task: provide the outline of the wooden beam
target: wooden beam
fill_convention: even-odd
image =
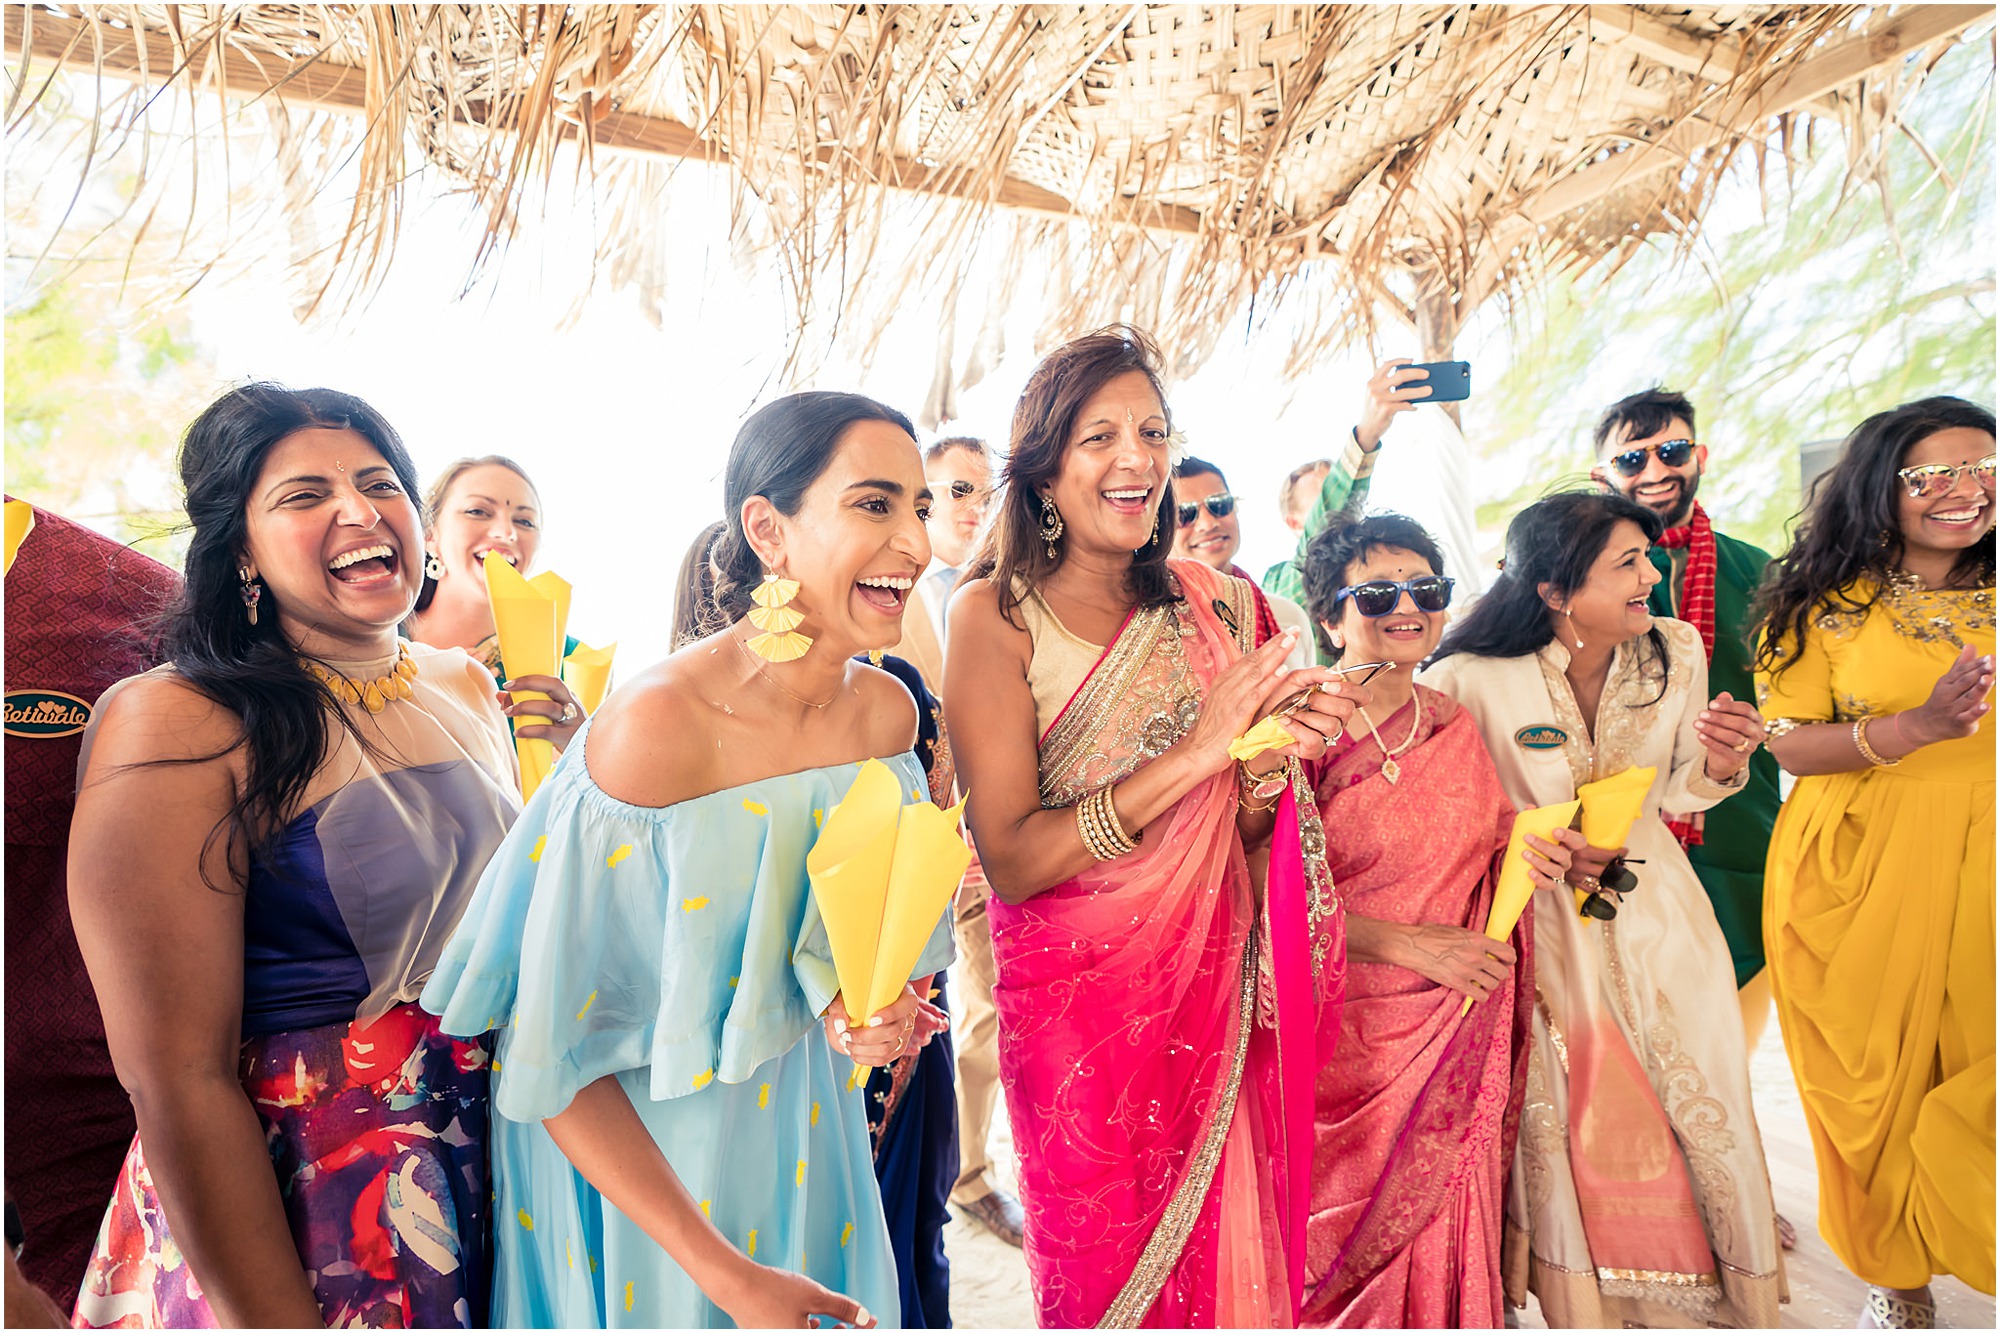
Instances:
[[[1651,61],[1712,82],[1723,83],[1735,77],[1742,59],[1741,45],[1735,38],[1719,37],[1707,42],[1629,5],[1593,5],[1588,12],[1586,28],[1591,39],[1630,48]]]
[[[5,40],[10,59],[21,62],[17,78],[33,77],[33,63],[44,60],[79,72],[99,70],[116,78],[164,83],[190,69],[204,81],[219,77],[227,94],[248,99],[271,96],[281,103],[355,114],[366,113],[364,71],[317,56],[288,61],[276,55],[252,54],[216,37],[224,31],[213,25],[201,29],[187,41],[184,61],[170,35],[152,28],[145,31],[8,4],[5,14]],[[719,147],[679,121],[614,110],[592,126],[594,148],[610,152],[729,161]],[[959,173],[901,159],[892,159],[883,182],[893,188],[948,197],[966,198],[970,192]],[[1080,219],[1072,202],[1057,193],[1012,176],[1003,178],[992,202],[1007,207]],[[1199,233],[1201,213],[1178,205],[1159,204],[1134,208],[1118,222],[1173,234]],[[490,119],[474,106],[459,120],[476,128],[511,132],[505,111]],[[581,127],[565,122],[562,137],[577,139]]]

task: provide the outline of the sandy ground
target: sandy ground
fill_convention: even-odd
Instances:
[[[1779,1212],[1793,1222],[1799,1233],[1799,1248],[1786,1256],[1791,1300],[1783,1312],[1783,1328],[1852,1328],[1865,1297],[1865,1285],[1843,1269],[1817,1234],[1817,1188],[1808,1129],[1774,1018],[1752,1060],[1752,1089]],[[944,1231],[952,1271],[952,1313],[959,1328],[1025,1328],[1033,1325],[1033,1309],[1021,1253],[976,1224],[955,1219]],[[1951,1278],[1934,1283],[1939,1328],[1995,1329],[1996,1301]],[[994,1125],[992,1150],[1005,1186],[1013,1189],[1013,1159],[1003,1100]],[[1523,1328],[1546,1328],[1532,1298],[1520,1321]]]

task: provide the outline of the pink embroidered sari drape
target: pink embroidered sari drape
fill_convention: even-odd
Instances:
[[[1290,1326],[1303,1279],[1303,1233],[1315,1008],[1337,1003],[1344,942],[1312,804],[1287,794],[1271,846],[1268,900],[1254,880],[1237,832],[1235,778],[1227,771],[1202,783],[1146,828],[1141,849],[1013,906],[992,900],[1000,1068],[1020,1163],[1026,1258],[1043,1326]],[[1060,808],[1160,754],[1196,720],[1206,683],[1244,651],[1256,623],[1253,589],[1186,562],[1174,562],[1187,599],[1171,607],[1136,610],[1041,742],[1042,804]],[[1314,950],[1323,968],[1317,993],[1311,969]]]
[[[1500,1255],[1506,1176],[1523,1098],[1533,989],[1529,913],[1511,937],[1520,959],[1507,986],[1460,1015],[1464,997],[1401,966],[1353,962],[1339,1022],[1322,1040],[1338,1043],[1339,1057],[1323,1062],[1318,1079],[1304,1324],[1341,1327],[1500,1327],[1504,1316]],[[1349,913],[1408,924],[1443,923],[1483,931],[1514,814],[1473,720],[1445,696],[1418,685],[1424,716],[1394,784],[1382,776],[1383,748],[1364,732],[1330,757],[1317,781],[1330,865]],[[1398,742],[1413,729],[1410,704],[1378,727]]]

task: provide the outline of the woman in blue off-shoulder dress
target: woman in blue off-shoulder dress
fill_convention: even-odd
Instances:
[[[738,623],[684,648],[617,691],[580,733],[490,865],[422,1000],[453,1035],[498,1030],[492,1083],[496,1326],[640,1327],[813,1326],[821,1321],[897,1323],[897,1277],[872,1166],[859,1066],[883,1065],[943,1027],[943,1016],[921,997],[951,956],[949,921],[942,918],[900,999],[866,1028],[851,1028],[805,866],[823,820],[870,757],[887,763],[913,802],[928,798],[915,755],[916,709],[898,680],[849,657],[896,641],[910,588],[928,561],[923,468],[906,418],[856,394],[806,393],[777,400],[748,419],[731,450],[725,483],[729,528],[717,548],[721,601]],[[747,623],[753,589],[798,615]]]

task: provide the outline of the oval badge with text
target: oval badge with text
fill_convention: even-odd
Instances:
[[[66,736],[82,731],[91,719],[91,706],[87,701],[63,692],[30,688],[6,692],[4,699],[4,732],[11,736],[44,738]]]
[[[1550,750],[1562,748],[1568,738],[1566,731],[1552,724],[1539,724],[1522,728],[1515,733],[1514,740],[1521,748],[1531,750]]]

